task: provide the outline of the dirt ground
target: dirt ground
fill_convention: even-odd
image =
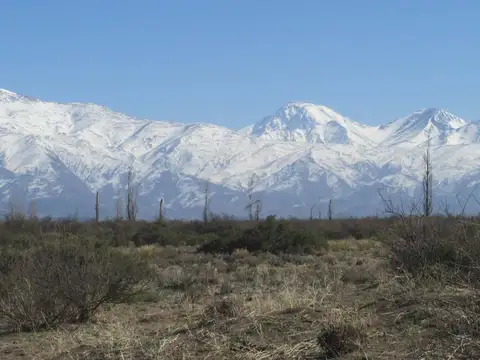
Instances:
[[[385,251],[380,244],[369,240],[332,241],[328,252],[314,256],[276,256],[265,254],[257,256],[241,251],[229,256],[198,255],[193,248],[182,248],[147,246],[133,251],[143,251],[157,269],[158,277],[148,293],[136,298],[129,304],[116,304],[102,309],[89,324],[67,325],[59,329],[37,333],[5,334],[0,336],[0,360],[34,359],[239,359],[410,359],[480,359],[480,295],[478,291],[460,284],[443,283],[436,279],[416,280],[399,271],[393,271],[388,265]]]

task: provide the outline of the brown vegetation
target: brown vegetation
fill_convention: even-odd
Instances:
[[[79,222],[17,217],[11,217],[0,224],[0,359],[13,359],[318,359],[480,359],[480,220],[475,218],[395,216],[388,219],[290,220],[239,221],[212,216],[206,221],[167,221],[160,217],[156,222],[129,221]]]

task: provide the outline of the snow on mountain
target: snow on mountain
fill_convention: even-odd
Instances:
[[[443,143],[449,134],[462,127],[468,125],[468,122],[442,109],[428,108],[419,110],[408,116],[397,119],[389,124],[378,127],[376,134],[376,138],[378,142],[385,146],[402,145],[402,146],[417,145],[426,142],[430,136],[437,143]]]
[[[363,134],[365,127],[346,118],[324,106],[318,106],[310,103],[290,102],[280,108],[274,115],[268,116],[251,127],[250,135],[269,140],[288,141],[329,144],[372,145],[372,142]]]
[[[32,97],[30,97],[23,95],[4,89],[0,89],[0,103],[24,102],[32,102],[37,101],[37,99]]]
[[[446,140],[446,144],[451,145],[466,145],[476,143],[480,143],[480,124],[476,123],[470,123],[466,125],[461,127],[460,127],[449,133]]]
[[[6,208],[7,201],[25,202],[35,198],[40,213],[64,216],[77,212],[82,216],[91,216],[95,192],[100,191],[102,215],[110,216],[114,213],[115,197],[123,194],[128,168],[133,169],[140,188],[139,207],[141,217],[153,218],[160,198],[164,199],[168,217],[198,217],[201,213],[205,184],[209,183],[211,211],[243,216],[249,180],[255,178],[255,198],[262,200],[264,214],[307,216],[312,204],[318,202],[321,209],[333,197],[337,215],[371,215],[377,213],[381,206],[377,192],[381,188],[394,197],[415,196],[420,186],[422,161],[427,139],[431,135],[436,193],[444,199],[466,190],[480,181],[480,126],[440,109],[424,109],[379,127],[361,125],[323,106],[298,102],[289,102],[272,115],[239,131],[211,124],[199,123],[187,124],[135,119],[98,105],[77,103],[63,104],[43,101],[0,89],[0,207]]]

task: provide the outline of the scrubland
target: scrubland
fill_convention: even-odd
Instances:
[[[207,222],[160,221],[156,222],[124,221],[87,222],[10,218],[0,223],[0,359],[141,359],[403,359],[480,359],[480,218],[397,216],[386,219],[371,218],[338,220],[282,220],[271,217],[261,221],[238,221],[226,218],[214,218]]]

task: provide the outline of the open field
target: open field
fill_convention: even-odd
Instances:
[[[103,227],[85,232],[80,225],[57,225],[49,231],[49,225],[24,221],[2,226],[3,255],[10,251],[28,253],[40,243],[55,243],[53,250],[87,237],[108,240],[108,248],[127,258],[135,258],[140,267],[124,267],[122,271],[147,272],[142,266],[148,263],[148,278],[139,277],[132,280],[131,296],[103,302],[86,317],[75,321],[55,321],[53,326],[44,325],[39,313],[51,306],[59,308],[59,303],[45,305],[45,295],[37,296],[32,289],[38,277],[26,272],[20,275],[27,265],[0,270],[0,297],[2,308],[0,319],[4,331],[0,336],[0,358],[5,360],[34,359],[357,359],[480,359],[480,286],[475,258],[468,264],[465,259],[474,257],[477,248],[465,242],[466,236],[459,234],[459,226],[468,233],[468,238],[477,239],[476,227],[465,226],[466,219],[451,220],[441,234],[438,219],[433,221],[435,226],[417,222],[401,223],[372,220],[345,220],[339,232],[334,222],[303,222],[304,226],[323,234],[286,247],[282,242],[282,251],[249,251],[239,248],[227,253],[196,251],[204,243],[215,243],[222,234],[232,240],[259,226],[254,223],[234,225],[226,220],[209,232],[202,223],[180,232],[178,224],[163,224],[145,231],[144,223],[131,233],[123,231],[125,237],[138,240],[136,246],[132,242],[117,244],[107,225],[90,224],[88,228]],[[73,272],[65,278],[77,280],[69,289],[82,288],[84,300],[99,287],[94,282],[113,282],[114,276],[129,274],[115,271],[98,257],[89,264],[110,275],[102,279],[95,271],[58,266]],[[289,224],[290,233],[278,227],[268,232],[268,241],[278,244],[281,233],[293,238],[302,226]],[[415,244],[385,241],[385,237],[410,234],[419,229],[425,231],[415,239]],[[423,253],[423,263],[413,267],[408,261]],[[166,244],[161,233],[168,234],[179,242]],[[357,238],[343,234],[348,222]],[[263,229],[254,235],[260,243],[267,236]],[[450,246],[453,239],[459,252],[452,255]],[[202,239],[202,243],[193,244],[193,234]],[[144,286],[138,294],[132,289],[140,283]],[[424,252],[426,248],[440,250],[433,254]],[[141,227],[149,236],[138,236]],[[80,267],[87,257],[81,257]],[[237,234],[231,238],[226,232]],[[31,257],[27,264],[35,264]],[[58,280],[59,286],[68,286]],[[18,285],[27,281],[29,286]]]

